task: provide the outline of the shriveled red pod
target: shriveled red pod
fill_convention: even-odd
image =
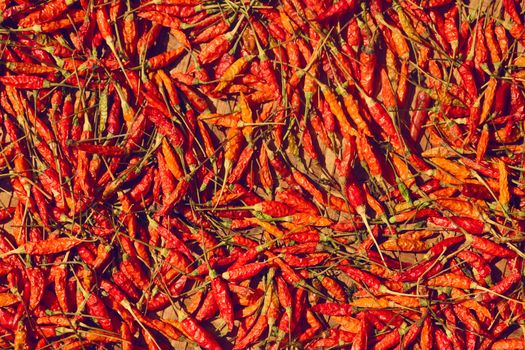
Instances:
[[[202,64],[208,64],[215,61],[228,51],[230,47],[230,42],[235,38],[236,34],[240,27],[244,23],[242,19],[237,22],[235,27],[230,31],[215,37],[215,38],[205,45],[201,51],[198,56],[199,62]]]

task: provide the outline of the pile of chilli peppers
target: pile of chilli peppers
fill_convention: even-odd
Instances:
[[[525,215],[525,5],[519,0],[476,1],[426,0],[41,0],[0,0],[0,178],[2,197],[0,212],[0,349],[170,349],[174,347],[212,349],[490,349],[524,349],[525,303],[523,284]]]

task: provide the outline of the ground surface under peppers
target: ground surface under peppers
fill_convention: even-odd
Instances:
[[[519,0],[476,1],[426,0],[153,0],[0,0],[0,349],[285,349],[524,349],[525,301],[523,288],[525,212],[525,5]]]

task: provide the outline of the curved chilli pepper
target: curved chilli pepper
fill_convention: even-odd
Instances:
[[[144,198],[151,188],[153,182],[154,176],[154,169],[151,168],[146,171],[146,173],[139,181],[129,193],[130,198],[135,201],[139,201]]]
[[[231,264],[237,260],[238,262],[238,256],[234,255],[229,255],[231,256],[223,257],[212,257],[209,261],[209,263],[210,267],[215,268]],[[208,266],[204,263],[203,263],[194,270],[192,271],[191,275],[193,276],[197,276],[209,274],[209,270]]]
[[[408,63],[407,61],[401,61],[401,68],[399,74],[399,79],[397,83],[397,89],[396,91],[398,103],[399,106],[405,106],[407,101],[408,93],[409,76]]]
[[[52,20],[58,17],[68,9],[68,7],[76,2],[76,0],[53,0],[43,4],[41,8],[38,8],[38,10],[29,14],[20,20],[18,24],[22,27],[27,27],[31,26],[35,24],[47,22]]]
[[[263,221],[256,218],[252,218],[248,219],[255,223],[262,228],[269,234],[277,238],[280,238],[284,236],[284,232],[275,225],[273,225],[268,222]]]
[[[58,315],[55,315],[51,316],[45,316],[39,317],[36,321],[37,324],[49,324],[67,327],[68,326],[69,326],[71,321],[66,317]]]
[[[268,318],[266,314],[261,313],[253,326],[245,336],[241,339],[237,338],[233,349],[238,350],[245,349],[251,344],[258,340],[259,338],[266,329],[268,325]]]
[[[364,350],[368,349],[369,340],[368,339],[370,328],[369,322],[364,314],[360,314],[360,323],[359,327],[358,332],[355,337],[352,344],[352,350]]]
[[[327,291],[329,295],[333,298],[339,303],[345,303],[347,298],[346,294],[340,284],[334,279],[330,277],[326,276],[322,276],[320,279],[322,285]]]
[[[243,319],[239,328],[239,330],[237,334],[237,339],[244,339],[245,337],[254,325],[257,320],[257,315],[251,314]],[[257,301],[257,305],[261,304]]]
[[[305,154],[310,158],[319,162],[321,158],[320,154],[318,153],[313,140],[312,134],[310,130],[306,124],[306,120],[304,119],[302,120],[300,124],[300,128],[302,132],[302,144],[304,148]]]
[[[227,114],[226,115],[222,114],[210,114],[206,112],[200,115],[199,115],[198,119],[210,124],[223,127],[230,128],[241,127],[243,124],[240,118],[241,117],[239,113]]]
[[[329,87],[324,84],[321,84],[320,87],[326,102],[327,102],[331,111],[336,118],[339,124],[340,130],[343,137],[348,138],[352,136],[357,135],[357,131],[351,126],[338,100],[336,95],[331,91]]]
[[[421,332],[419,344],[422,350],[431,350],[434,337],[434,333],[432,323],[432,321],[430,317],[425,317],[421,328]]]
[[[58,70],[56,68],[42,65],[38,64],[19,62],[8,62],[5,67],[16,73],[22,74],[33,75],[45,75],[54,73]]]
[[[367,286],[376,291],[380,291],[382,286],[382,285],[379,279],[368,273],[359,269],[350,266],[346,263],[341,263],[338,267],[341,271],[345,272],[350,278],[357,282],[366,284]]]
[[[170,193],[169,196],[164,199],[162,206],[159,210],[157,214],[161,216],[165,215],[172,210],[174,206],[178,204],[187,194],[190,186],[190,184],[186,178],[182,178],[179,182],[173,192]]]
[[[325,196],[322,192],[320,192],[310,180],[304,175],[298,171],[292,169],[292,173],[293,177],[299,186],[300,186],[310,194],[313,198],[319,202],[319,203],[324,204],[326,203]],[[272,160],[272,158],[269,159]]]
[[[15,76],[6,76],[0,77],[0,82],[5,85],[14,87],[18,89],[41,89],[50,87],[50,82],[43,78],[35,76],[27,75],[17,75]]]
[[[335,303],[328,302],[316,304],[312,307],[312,311],[326,315],[333,316],[347,316],[353,314],[353,307],[351,304]]]
[[[307,200],[298,192],[290,188],[282,191],[277,192],[275,199],[293,208],[293,211],[298,212],[314,215],[318,215],[318,210],[314,204]]]
[[[128,57],[134,55],[138,47],[139,47],[138,42],[138,33],[136,20],[133,12],[128,11],[124,16],[122,31],[123,40],[124,44],[124,49]]]
[[[233,127],[229,129],[226,136],[225,155],[225,162],[224,166],[226,170],[225,169],[225,173],[228,174],[234,160],[238,159],[239,153],[241,153],[242,140],[241,139],[243,133],[241,129]]]
[[[310,121],[313,130],[316,135],[321,143],[328,148],[332,149],[332,144],[327,132],[327,131],[324,126],[321,117],[316,113],[310,117]]]
[[[323,253],[316,253],[318,254],[313,254],[307,257],[302,258],[292,255],[287,254],[284,257],[287,263],[292,267],[307,267],[316,266],[320,264],[325,260],[328,258],[327,254]]]
[[[160,32],[162,28],[163,27],[157,24],[153,24],[147,33],[144,34],[138,41],[137,46],[138,54],[142,57],[145,53],[146,51],[152,47],[160,33]]]
[[[231,184],[236,183],[241,179],[242,175],[246,170],[251,160],[254,153],[254,149],[252,144],[250,143],[244,149],[240,154],[236,164],[227,178],[227,182]]]
[[[275,252],[289,254],[308,254],[316,252],[319,248],[320,247],[317,241],[313,242],[311,242],[299,244],[297,244],[280,248],[274,249]]]
[[[510,16],[514,22],[520,26],[522,26],[522,19],[519,14],[516,8],[515,2],[511,0],[503,0],[502,2],[505,10]]]
[[[508,180],[508,173],[507,168],[505,164],[502,160],[497,160],[497,164],[499,175],[499,195],[498,199],[499,203],[498,204],[504,209],[502,210],[507,210],[509,205],[510,197],[509,187]]]
[[[162,138],[162,153],[166,162],[166,166],[178,182],[184,177],[184,173],[180,165],[178,160],[166,138]]]
[[[85,20],[85,10],[73,10],[69,13],[67,18],[55,20],[40,24],[36,24],[28,28],[36,32],[45,33],[51,33],[55,32],[59,30],[68,28],[78,24]]]
[[[473,203],[459,199],[453,198],[437,198],[435,201],[446,209],[458,214],[470,217],[474,219],[479,219],[480,215],[479,210],[475,207]]]
[[[196,320],[201,321],[210,319],[219,309],[213,293],[210,292],[206,294],[206,296],[203,302],[195,316]]]
[[[458,232],[463,232],[463,230],[471,234],[477,235],[481,235],[485,230],[485,225],[482,221],[474,219],[467,217],[462,217],[454,216],[446,218],[444,217],[438,217],[434,216],[427,219],[427,222],[431,223],[435,225],[449,229]]]
[[[496,257],[507,258],[513,258],[517,255],[514,251],[507,249],[496,243],[488,239],[482,237],[476,236],[469,236],[468,239],[470,239],[472,247],[487,255]]]
[[[491,178],[498,179],[499,179],[499,171],[487,163],[485,162],[481,162],[479,163],[469,158],[468,158],[463,157],[460,161],[468,167],[482,174]]]
[[[43,273],[40,269],[35,267],[36,268],[30,268],[26,270],[27,274],[28,281],[30,285],[30,296],[28,306],[31,310],[36,308],[40,303],[44,294],[44,287],[45,281]]]
[[[484,92],[484,99],[481,113],[479,117],[479,124],[481,124],[485,122],[493,105],[495,95],[497,87],[498,82],[495,78],[491,78],[488,82],[486,88]]]
[[[304,289],[298,289],[295,294],[293,308],[292,306],[293,312],[291,321],[284,322],[283,325],[288,324],[288,328],[289,328],[293,331],[298,324],[298,320],[299,320],[305,317],[304,314],[306,310],[305,306],[307,302],[306,299],[306,293]],[[288,317],[286,313],[282,318],[283,321]],[[279,329],[283,330],[281,327]]]
[[[412,282],[416,281],[421,278],[428,276],[433,276],[438,273],[443,269],[443,264],[439,262],[436,262],[434,258],[429,260],[418,264],[411,267],[405,271],[396,273],[392,278],[394,281],[407,282]]]
[[[478,319],[482,322],[489,320],[492,318],[490,311],[486,307],[482,305],[478,302],[474,300],[466,300],[457,304],[465,309],[470,309],[474,311]],[[456,299],[469,299],[466,297],[466,293],[458,289],[452,289],[451,296]],[[475,323],[479,323],[475,319],[471,322]],[[467,316],[467,318],[473,319],[473,316]],[[464,313],[464,310],[459,311]]]
[[[23,247],[26,253],[30,255],[45,255],[59,253],[67,251],[78,245],[84,241],[79,239],[73,238],[50,238],[50,239],[42,241],[35,242],[31,241],[26,242]]]
[[[318,105],[317,107],[321,114],[321,115],[326,132],[328,133],[330,138],[333,139],[335,130],[336,128],[335,116],[334,115],[331,111],[328,102],[325,100],[321,101],[321,99],[318,99]]]
[[[276,201],[263,201],[252,206],[254,210],[262,212],[267,215],[278,218],[288,216],[293,214],[294,210],[284,203]]]
[[[370,95],[374,92],[374,79],[377,69],[377,60],[376,43],[374,38],[368,25],[358,19],[359,26],[361,30],[363,40],[363,44],[359,56],[359,61],[360,65],[359,70],[359,80],[365,92]]]
[[[219,82],[215,88],[213,92],[220,92],[224,90],[228,85],[231,82],[241,73],[244,71],[250,62],[256,55],[247,55],[243,56],[234,62],[227,68],[219,79]]]
[[[105,299],[112,308],[114,310],[121,316],[123,320],[132,330],[136,330],[134,323],[135,321],[129,311],[124,308],[123,304],[126,304],[127,300],[125,294],[121,292],[119,288],[107,280],[104,279],[100,281],[100,287],[107,295],[107,299]]]
[[[418,240],[406,238],[399,238],[395,239],[390,239],[384,242],[380,246],[381,248],[388,251],[412,252],[423,252],[428,250],[427,244]]]
[[[214,22],[197,35],[191,41],[195,44],[201,44],[206,43],[212,40],[216,37],[224,33],[230,28],[230,24],[226,20],[217,18],[213,18]]]
[[[157,158],[158,168],[160,180],[162,191],[165,197],[172,193],[175,188],[175,180],[167,168],[164,158],[161,153],[157,153]]]
[[[88,311],[100,325],[103,329],[110,331],[115,331],[117,325],[116,325],[115,321],[109,313],[106,306],[100,298],[94,294],[90,294],[87,300],[87,305]]]
[[[144,113],[150,121],[156,125],[160,133],[161,133],[168,137],[172,144],[176,148],[181,147],[184,143],[184,137],[181,131],[172,123],[170,121],[166,116],[157,109],[148,107]]]
[[[474,316],[469,309],[461,305],[457,304],[453,306],[454,313],[461,322],[465,325],[466,329],[470,332],[481,333],[481,327],[478,320]],[[468,338],[467,341],[468,343]]]
[[[229,330],[232,331],[234,326],[234,314],[233,305],[229,291],[226,282],[222,278],[217,276],[215,270],[210,270],[211,285],[215,300],[218,306],[221,318],[223,318],[227,325]]]
[[[121,345],[122,350],[131,350],[133,349],[133,345],[132,340],[133,342],[133,336],[131,332],[130,328],[126,323],[122,323],[120,327],[120,331]]]
[[[110,48],[112,52],[115,52],[114,39],[112,31],[110,24],[109,14],[106,6],[102,6],[97,9],[96,14],[96,20],[100,33],[102,37],[106,43]]]
[[[273,176],[270,169],[270,166],[267,151],[260,148],[258,157],[259,173],[259,179],[260,183],[266,192],[270,192],[274,182]],[[281,199],[277,198],[279,200],[283,201],[281,196]]]
[[[498,298],[500,294],[504,293],[512,287],[516,283],[521,279],[520,273],[513,272],[507,276],[490,288],[491,292],[489,292],[482,294],[482,302],[489,302]]]
[[[356,125],[359,131],[363,132],[366,136],[372,136],[367,123],[359,111],[359,107],[358,103],[354,97],[349,93],[344,90],[342,94],[343,98],[343,102],[346,108],[348,114],[352,119]]]
[[[199,54],[198,59],[201,64],[208,64],[213,62],[219,58],[229,50],[231,41],[233,40],[235,36],[237,31],[240,27],[243,22],[240,18],[235,27],[229,32],[220,35],[216,37],[211,41],[205,45]]]
[[[185,51],[184,46],[180,46],[172,50],[167,51],[147,59],[147,68],[152,71],[160,69],[170,65],[176,61]]]
[[[369,140],[369,139],[363,136],[359,135],[356,139],[357,153],[360,161],[363,166],[367,168],[371,176],[379,181],[383,181],[383,176],[384,172],[382,168],[381,161],[374,150],[372,145]]]
[[[280,305],[284,308],[288,318],[288,320],[291,320],[292,314],[292,307],[293,309],[292,301],[292,297],[289,289],[283,277],[279,276],[276,278],[277,290],[277,295]],[[289,328],[288,331],[292,331]]]
[[[449,338],[446,334],[442,329],[436,329],[434,326],[434,333],[436,337],[435,342],[436,340],[436,345],[439,350],[452,350],[454,349]]]
[[[204,328],[193,318],[185,313],[181,310],[179,313],[179,320],[180,326],[183,332],[200,346],[205,349],[210,350],[218,350],[223,349],[217,342],[211,334]]]
[[[423,91],[420,91],[417,96],[416,103],[410,126],[410,136],[414,141],[418,141],[421,134],[423,125],[425,124],[428,119],[428,110],[431,101],[430,96]]]
[[[154,231],[160,235],[163,239],[167,241],[166,248],[170,248],[178,250],[191,260],[193,261],[193,257],[190,250],[183,241],[182,241],[174,234],[168,229],[162,225],[159,224],[155,221],[152,218],[149,222],[149,228],[150,232]]]
[[[79,255],[84,262],[91,267],[94,263],[95,258],[95,254],[93,252],[94,249],[94,245],[90,244],[81,244],[76,248]]]
[[[52,275],[54,275],[54,288],[56,297],[59,305],[62,311],[66,313],[70,310],[69,303],[69,299],[66,288],[66,284],[67,272],[64,266],[59,265],[55,265],[52,269]]]
[[[492,342],[491,350],[517,350],[521,349],[525,347],[525,341],[522,339],[503,339],[495,341],[493,344]]]
[[[285,262],[281,259],[276,256],[272,253],[267,250],[265,253],[272,262],[276,264],[280,269],[283,277],[288,284],[293,285],[302,285],[304,282],[303,278],[297,273]]]
[[[169,15],[165,13],[156,11],[138,11],[137,16],[148,20],[169,28],[178,30],[181,26],[181,20],[175,17]]]
[[[146,290],[149,285],[148,279],[142,268],[138,259],[132,256],[124,256],[121,266],[122,270],[126,275],[138,288],[142,290]]]
[[[491,61],[495,71],[498,71],[501,64],[502,59],[501,50],[499,46],[495,35],[494,28],[494,20],[490,19],[485,27],[484,33],[486,42],[490,55]]]
[[[381,95],[383,103],[387,111],[394,111],[396,108],[398,103],[397,100],[397,96],[395,96],[391,81],[390,80],[385,69],[386,68],[381,68],[380,72],[381,82]]]
[[[329,219],[321,216],[307,213],[296,213],[285,218],[296,226],[303,227],[307,226],[326,227],[330,226],[333,222]]]
[[[397,345],[394,349],[399,350],[409,346],[413,343],[414,343],[420,333],[424,319],[429,318],[425,315],[423,315],[420,319],[413,323],[408,330],[403,330],[403,339],[402,343]]]
[[[455,314],[453,312],[452,307],[447,305],[442,308],[443,312],[445,316],[447,327],[449,331],[447,334],[450,338],[451,342],[455,348],[465,348],[465,342],[463,337],[461,337],[457,329],[457,325],[456,318]]]
[[[171,320],[153,319],[146,316],[143,316],[139,314],[136,314],[138,321],[144,324],[148,327],[153,329],[164,335],[168,339],[176,340],[180,338],[181,333],[179,332],[177,328],[180,328],[180,324],[176,320]],[[156,349],[159,344],[156,344],[155,347]]]
[[[400,329],[394,329],[394,330],[385,335],[382,339],[375,344],[373,348],[375,350],[382,350],[394,348],[394,347],[402,342],[401,339]],[[405,327],[406,324],[401,325]]]
[[[258,274],[265,268],[268,266],[268,262],[254,262],[256,263],[247,264],[242,267],[239,267],[234,269],[228,270],[221,274],[223,279],[230,281],[241,281],[249,279]]]
[[[469,278],[464,275],[461,275],[453,273],[446,273],[429,279],[426,283],[427,286],[440,287],[452,287],[460,289],[471,289],[475,288],[476,284]]]
[[[475,43],[473,44],[474,54],[474,63],[476,68],[480,71],[488,71],[487,62],[488,58],[488,54],[485,40],[485,36],[483,32],[482,23],[478,22],[476,26],[474,35],[475,39]],[[470,52],[466,59],[469,60],[470,56]]]
[[[474,274],[476,280],[478,284],[485,285],[491,278],[491,269],[487,262],[486,262],[484,258],[473,252],[464,250],[458,253],[458,258],[463,260],[468,264],[472,266]]]
[[[507,33],[504,27],[500,25],[499,25],[495,27],[494,32],[495,32],[498,44],[501,51],[502,56],[504,57],[508,54],[509,44]]]
[[[490,136],[488,125],[484,124],[481,134],[478,140],[478,143],[476,149],[476,162],[479,163],[485,158],[485,155],[488,147]]]
[[[222,17],[224,15],[218,13],[214,15],[206,17],[208,13],[207,11],[203,11],[199,6],[178,6],[180,9],[180,17],[184,19],[184,21],[181,25],[181,29],[191,28],[202,29],[214,22],[218,17]],[[197,1],[200,3],[202,1]],[[197,5],[196,3],[192,5]]]
[[[398,152],[403,153],[405,148],[401,140],[401,137],[398,132],[391,118],[379,102],[375,101],[367,95],[364,95],[365,101],[370,111],[370,113],[374,119],[384,132],[389,139],[388,140],[392,145]]]

